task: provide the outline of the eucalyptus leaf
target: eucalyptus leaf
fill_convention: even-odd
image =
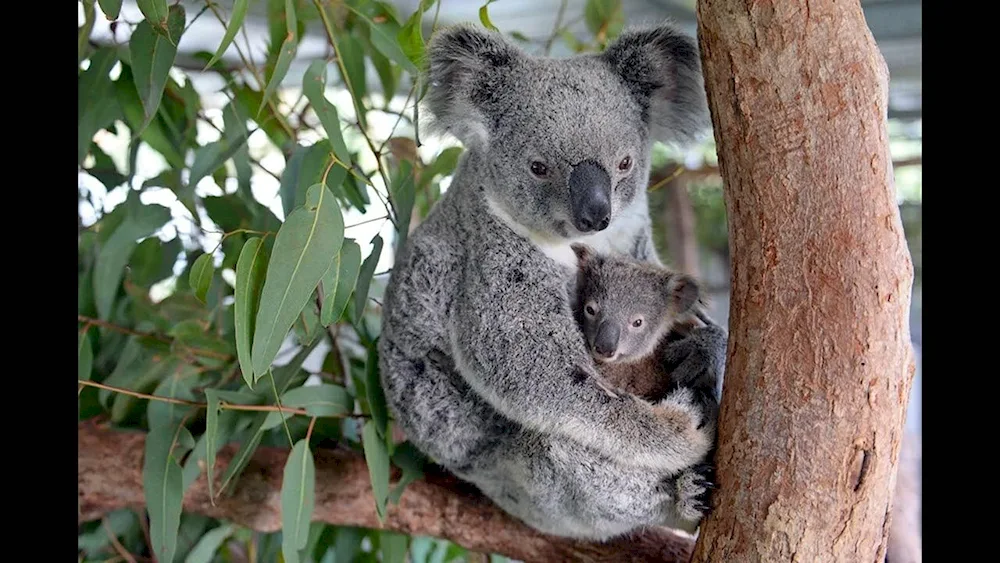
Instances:
[[[169,75],[169,70],[173,65],[177,51],[177,44],[183,31],[185,22],[185,12],[183,6],[177,4],[169,7],[169,13],[165,18],[167,35],[157,32],[147,20],[139,23],[128,41],[134,81],[144,109],[145,118],[141,126],[134,136],[145,128],[157,113]],[[155,4],[163,0],[154,0]],[[149,14],[144,11],[149,19]]]
[[[326,77],[326,61],[317,59],[310,64],[303,76],[303,92],[311,104],[328,136],[328,140],[333,151],[341,162],[350,165],[351,161],[351,155],[347,148],[342,135],[339,116],[337,110],[325,97]]]
[[[90,343],[87,330],[80,332],[78,344],[78,380],[90,380],[91,376],[93,361],[93,350]]]
[[[396,214],[398,226],[396,249],[397,255],[405,247],[415,198],[415,188],[412,164],[404,159],[400,164],[396,174],[390,180],[390,190]]]
[[[234,0],[233,11],[225,33],[215,53],[206,65],[206,69],[213,66],[215,62],[219,60],[231,44],[242,25],[248,9],[249,0]]]
[[[136,3],[142,13],[149,22],[161,27],[167,23],[168,15],[167,0],[136,0]]]
[[[304,408],[309,416],[318,417],[336,417],[349,414],[353,411],[354,401],[344,387],[337,385],[324,383],[319,385],[298,387],[287,391],[281,398],[281,405],[294,408]]]
[[[214,275],[214,258],[212,254],[206,253],[199,256],[195,261],[191,269],[189,283],[195,294],[195,296],[204,303]]]
[[[191,551],[186,556],[184,563],[211,563],[216,553],[224,542],[232,535],[234,529],[232,524],[226,524],[218,527],[205,533]]]
[[[485,4],[479,8],[478,14],[480,21],[483,25],[483,26],[492,31],[499,32],[498,28],[492,23],[489,17],[488,10],[488,5],[497,0],[487,0]]]
[[[370,420],[365,423],[362,432],[362,443],[366,461],[369,471],[377,517],[380,523],[384,522],[389,491],[389,478],[390,474],[389,457],[386,445],[374,422]]]
[[[587,0],[584,10],[584,18],[589,31],[602,41],[606,41],[615,37],[620,33],[624,25],[624,16],[621,0]]]
[[[280,47],[278,58],[266,85],[260,105],[257,110],[258,119],[268,101],[273,95],[289,70],[291,63],[295,56],[297,49],[297,41],[293,34],[289,34]]]
[[[177,460],[181,458],[185,450],[182,446],[186,441],[181,437],[185,432],[190,439],[190,434],[184,427],[172,425],[153,427],[146,437],[143,473],[143,488],[149,516],[149,529],[153,552],[159,561],[172,561],[177,542],[177,535],[180,523],[183,488],[182,470]]]
[[[373,247],[371,252],[361,265],[355,293],[355,319],[361,319],[362,318],[368,298],[368,294],[371,282],[374,272],[379,260],[383,244],[383,240],[380,235],[376,235],[372,240]]]
[[[121,114],[121,110],[115,98],[115,86],[109,74],[118,59],[116,51],[108,46],[95,50],[90,57],[90,66],[79,75],[78,83],[78,164],[82,164],[93,142],[93,137],[98,131],[111,123]]]
[[[331,266],[322,279],[323,301],[320,318],[321,323],[326,327],[339,321],[343,315],[350,297],[354,291],[360,271],[361,261],[361,253],[360,246],[352,239],[345,239],[339,252]]]
[[[256,318],[265,277],[268,259],[268,250],[261,238],[255,237],[248,240],[241,251],[237,264],[234,302],[235,316],[236,349],[243,378],[248,387],[252,387],[255,380],[251,358],[251,341],[255,328]]]
[[[390,60],[412,74],[417,74],[417,68],[403,51],[397,39],[401,27],[390,18],[381,17],[382,21],[378,23],[360,11],[347,4],[345,5],[368,25],[370,30],[370,39],[374,47]]]
[[[308,440],[303,438],[295,444],[285,464],[281,492],[282,538],[282,552],[286,562],[298,561],[298,551],[306,547],[315,500],[315,469],[313,456],[309,448]]]
[[[125,266],[139,239],[151,235],[170,219],[170,209],[157,204],[144,205],[138,202],[138,192],[130,191],[126,201],[127,211],[125,220],[120,224],[102,246],[95,263],[94,278],[95,303],[101,320],[107,320],[119,288]]]
[[[383,563],[405,563],[409,545],[409,540],[408,536],[397,533],[385,531],[380,531],[380,543]]]
[[[117,19],[120,13],[122,2],[122,0],[99,0],[99,4],[102,10],[105,14],[108,20],[112,21]]]
[[[306,205],[293,211],[278,232],[268,266],[255,325],[252,349],[252,361],[255,382],[267,370],[296,318],[305,306],[341,246],[343,239],[343,218],[332,194],[322,185],[318,184],[309,189]]]
[[[366,391],[370,413],[380,435],[385,437],[388,425],[388,412],[383,388],[379,376],[378,348],[374,342],[368,349],[366,365]]]

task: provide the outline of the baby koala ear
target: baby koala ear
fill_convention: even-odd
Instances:
[[[688,312],[700,298],[700,289],[696,280],[692,277],[685,274],[674,273],[667,275],[666,284],[667,294],[672,311],[676,314],[682,314]]]
[[[596,256],[596,251],[591,247],[583,243],[571,243],[571,248],[577,256],[579,267],[583,268],[590,264]]]

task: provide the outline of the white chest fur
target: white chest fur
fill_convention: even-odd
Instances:
[[[615,253],[630,254],[633,248],[636,236],[647,224],[646,202],[638,197],[630,206],[622,210],[607,229],[593,234],[571,239],[544,236],[529,230],[517,223],[501,208],[491,200],[488,201],[491,212],[518,234],[530,241],[541,251],[558,263],[571,268],[577,268],[577,258],[570,245],[579,242],[590,246],[600,253]]]

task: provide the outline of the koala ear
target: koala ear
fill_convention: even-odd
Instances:
[[[677,274],[675,273],[668,276],[666,282],[666,287],[670,305],[675,314],[680,314],[685,313],[691,309],[700,297],[700,290],[697,282],[690,276],[683,274]]]
[[[595,249],[583,243],[572,243],[570,246],[578,258],[578,263],[579,267],[583,268],[590,264],[596,255]]]
[[[601,55],[620,77],[642,109],[652,137],[660,141],[683,144],[697,141],[711,126],[710,114],[708,109],[697,41],[669,24],[642,29],[627,29]]]
[[[489,140],[489,132],[492,122],[488,115],[496,101],[497,92],[504,92],[503,82],[508,72],[525,56],[519,48],[504,38],[502,34],[469,25],[457,25],[437,31],[428,47],[428,67],[425,74],[429,84],[425,102],[431,114],[428,124],[430,129],[451,134],[468,146],[485,146]]]

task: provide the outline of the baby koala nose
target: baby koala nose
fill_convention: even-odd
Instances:
[[[616,352],[620,334],[619,328],[611,322],[605,321],[599,326],[597,334],[594,341],[594,350],[600,357],[607,358],[613,357]]]

